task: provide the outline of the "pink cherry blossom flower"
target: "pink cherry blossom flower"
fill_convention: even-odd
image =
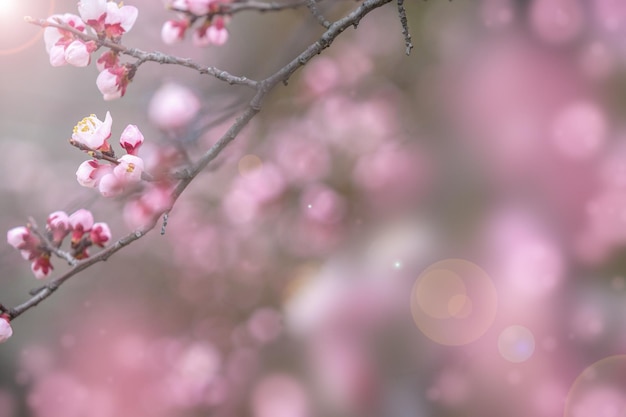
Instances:
[[[118,159],[119,164],[114,167],[113,173],[118,179],[124,183],[135,183],[141,181],[141,175],[144,169],[144,163],[142,159],[134,155],[125,155]]]
[[[66,62],[71,65],[78,67],[84,67],[90,64],[91,56],[91,52],[93,52],[93,47],[86,43],[80,40],[75,40],[66,47],[64,53],[64,57]]]
[[[138,9],[133,6],[125,6],[120,2],[119,4],[112,1],[107,3],[107,12],[105,20],[105,30],[107,37],[114,39],[118,39],[132,28],[138,16]]]
[[[21,226],[10,229],[7,233],[7,242],[16,249],[20,250],[24,248],[30,235],[31,235],[30,230],[25,227]]]
[[[140,130],[138,129],[136,125],[131,125],[129,124],[124,130],[121,135],[120,140],[120,145],[125,149],[128,154],[132,155],[136,155],[137,151],[144,141],[144,137]]]
[[[60,244],[63,239],[69,234],[71,226],[70,227],[69,216],[63,211],[57,211],[52,213],[48,216],[47,223],[47,227],[52,234],[52,239],[53,243]]]
[[[90,26],[99,34],[105,34],[106,37],[112,39],[118,39],[132,28],[138,16],[138,9],[133,6],[124,6],[111,1],[101,0],[81,0],[78,4],[79,13],[84,21]]]
[[[186,7],[186,11],[187,10],[193,14],[199,16],[205,15],[209,13],[211,4],[214,3],[214,0],[185,0]]]
[[[87,42],[77,38],[75,34],[66,30],[49,26],[44,31],[44,40],[47,52],[49,53],[51,65],[56,67],[68,64],[80,67],[83,67],[89,64],[91,58],[90,54],[97,49],[96,43],[91,41]],[[53,15],[47,20],[51,22],[65,24],[81,32],[85,33],[85,24],[78,16],[71,14],[66,14],[62,15]]]
[[[165,22],[162,28],[161,33],[161,37],[164,43],[168,45],[171,45],[182,41],[185,35],[186,31],[189,27],[189,21],[185,19],[179,20],[169,20]]]
[[[217,16],[211,21],[206,23],[194,31],[192,39],[193,44],[200,47],[212,44],[217,45],[224,45],[228,39],[228,32],[225,27],[226,20],[221,16]]]
[[[130,80],[128,66],[122,65],[104,69],[98,76],[96,82],[98,88],[103,95],[104,100],[108,101],[116,99],[124,96],[127,87]]]
[[[92,213],[88,210],[84,209],[80,209],[75,212],[69,216],[69,220],[73,231],[82,233],[90,231],[94,224],[94,219]]]
[[[113,167],[107,164],[101,164],[96,160],[89,160],[82,163],[79,167],[76,173],[78,183],[84,187],[93,188],[98,187],[101,178],[106,175],[112,173]]]
[[[228,40],[229,34],[225,27],[220,27],[215,25],[211,25],[207,31],[207,37],[212,44],[220,46],[225,44]]]
[[[8,318],[4,316],[0,316],[0,343],[4,343],[5,342],[12,336],[13,332]]]
[[[108,224],[101,222],[99,222],[94,224],[91,230],[90,234],[90,238],[93,244],[102,247],[111,239],[111,234]]]
[[[119,178],[112,172],[111,173],[104,175],[101,179],[98,185],[98,189],[102,196],[109,198],[117,196],[121,194],[124,190],[124,181]]]
[[[112,117],[108,111],[103,122],[100,120],[93,114],[81,120],[73,129],[72,139],[78,143],[85,145],[95,150],[106,151],[110,150],[110,146],[107,141],[111,134]]]
[[[52,271],[53,267],[50,261],[49,255],[45,254],[36,258],[31,264],[31,269],[33,273],[37,279],[43,279],[50,275],[51,271]]]
[[[108,0],[80,0],[78,3],[78,10],[81,17],[88,24],[98,30],[100,24],[102,30],[107,9],[107,4]]]
[[[148,114],[151,121],[158,127],[164,130],[175,130],[183,127],[192,121],[196,116],[200,108],[201,104],[197,96],[188,88],[179,84],[173,83],[166,83],[158,89],[152,98],[149,105]]]
[[[7,242],[16,249],[19,250],[23,258],[27,260],[31,260],[41,255],[42,251],[40,247],[41,243],[40,239],[32,233],[29,228],[21,226],[21,227],[12,228],[7,233]]]

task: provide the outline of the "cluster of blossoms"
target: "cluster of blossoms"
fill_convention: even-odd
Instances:
[[[80,209],[68,216],[64,211],[57,211],[50,214],[47,220],[45,234],[41,235],[30,226],[21,226],[10,229],[7,233],[7,242],[16,249],[20,251],[24,259],[31,261],[31,270],[37,279],[47,278],[53,269],[50,259],[53,249],[58,249],[67,236],[71,235],[71,256],[76,259],[83,259],[89,257],[88,248],[93,245],[103,247],[111,239],[111,233],[107,223],[95,223],[92,213],[85,209]]]
[[[118,44],[123,34],[129,31],[136,21],[138,14],[137,8],[130,6],[123,6],[114,2],[105,0],[82,0],[77,3],[80,16],[68,13],[54,15],[48,18],[48,22],[67,26],[73,30],[50,26],[46,27],[44,31],[44,37],[46,49],[49,54],[51,65],[56,67],[68,64],[80,67],[88,66],[91,61],[91,54],[99,48],[99,42],[108,41]],[[123,96],[133,74],[131,66],[120,63],[118,51],[110,50],[101,55],[97,62],[97,67],[100,72],[96,83],[105,100],[111,100]],[[94,37],[94,40],[85,40],[85,35],[80,37],[78,33]]]
[[[176,19],[169,20],[163,25],[161,33],[162,39],[166,44],[173,44],[183,40],[186,33],[197,20],[201,22],[195,29],[192,34],[192,41],[195,46],[221,45],[225,44],[228,39],[228,32],[225,26],[228,21],[228,17],[223,15],[225,9],[233,0],[174,0],[170,6],[171,9],[179,12],[179,17]]]
[[[112,117],[108,111],[103,122],[93,114],[83,119],[74,127],[72,136],[71,143],[90,154],[94,159],[83,162],[76,172],[77,180],[83,187],[97,188],[102,195],[106,197],[118,196],[141,181],[144,170],[144,161],[136,154],[145,139],[136,125],[128,125],[122,133],[119,141],[121,146],[127,153],[117,160],[108,140],[111,134]],[[101,159],[106,161],[109,163],[101,163]]]

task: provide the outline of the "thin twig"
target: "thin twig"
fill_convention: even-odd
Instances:
[[[233,75],[225,71],[212,66],[207,67],[199,64],[188,58],[181,58],[159,52],[148,52],[135,48],[128,48],[121,44],[105,40],[99,39],[97,36],[84,33],[66,24],[58,22],[51,22],[46,20],[27,17],[25,20],[30,23],[43,27],[54,27],[72,33],[85,42],[91,41],[96,42],[97,45],[108,48],[116,52],[137,58],[138,60],[134,65],[137,67],[145,62],[154,62],[162,64],[168,64],[177,65],[193,69],[202,74],[210,75],[231,85],[239,85],[246,86],[253,89],[257,89],[257,82],[246,77]]]
[[[313,15],[322,26],[328,29],[330,27],[331,23],[327,20],[326,20],[317,6],[317,1],[315,0],[307,0],[307,7],[312,15]]]
[[[402,35],[403,33],[406,48],[405,52],[408,57],[413,47],[411,37],[408,26],[408,23],[406,15],[406,10],[404,6],[404,0],[397,0],[398,13],[402,27]]]
[[[53,244],[48,237],[47,234],[40,231],[37,224],[31,216],[29,219],[30,229],[42,240],[45,249],[53,253],[58,257],[65,260],[70,266],[74,266],[77,264],[78,260],[68,252],[61,250],[58,246]]]

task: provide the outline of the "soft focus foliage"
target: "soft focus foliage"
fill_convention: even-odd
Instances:
[[[372,13],[271,95],[257,118],[197,179],[176,203],[162,237],[158,230],[64,285],[55,295],[10,324],[0,315],[0,342],[15,332],[0,348],[0,416],[252,416],[256,417],[369,416],[595,417],[624,415],[626,408],[626,128],[621,115],[626,106],[626,5],[618,0],[480,0],[472,1],[404,1],[415,47],[407,58],[394,2]],[[90,47],[55,29],[43,33],[44,41],[3,57],[0,177],[1,225],[9,231],[2,261],[1,303],[15,306],[38,284],[12,245],[30,260],[38,244],[25,225],[29,215],[46,221],[55,238],[86,239],[105,246],[169,206],[172,186],[164,167],[183,167],[220,137],[250,98],[250,91],[183,68],[149,63],[139,69],[123,99],[104,103],[94,84],[97,74],[89,69],[52,66],[88,64]],[[176,0],[171,12],[147,0],[128,1],[127,7],[104,1],[80,1],[77,16],[59,15],[81,28],[86,24],[129,47],[163,51],[253,79],[265,77],[319,37],[323,30],[305,7],[281,12],[236,14],[230,21],[204,20],[215,0]],[[98,59],[98,86],[106,99],[124,95],[124,66],[113,53]],[[110,151],[109,137],[116,137],[127,154],[114,157],[118,164],[89,160],[66,143],[69,137],[95,150]],[[318,6],[329,20],[340,16],[356,2],[323,0]],[[76,10],[76,1],[57,0],[51,14]],[[36,252],[32,270],[41,279],[47,258]],[[143,171],[154,180],[139,182]],[[4,42],[10,52],[22,46]]]

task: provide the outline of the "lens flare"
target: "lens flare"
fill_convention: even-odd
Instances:
[[[35,26],[25,24],[24,19],[25,16],[32,16],[36,19],[44,19],[54,14],[55,0],[31,0],[27,1],[11,0],[0,0],[0,55],[8,55],[17,53],[26,49],[38,42],[42,35],[43,29]]]
[[[427,268],[418,278],[413,287],[411,294],[411,310],[415,323],[425,336],[442,345],[464,345],[474,341],[484,334],[494,321],[497,308],[497,295],[495,287],[486,272],[472,262],[460,259],[448,259],[436,263]]]
[[[626,355],[615,355],[603,359],[589,366],[577,377],[568,394],[564,413],[564,417],[588,417],[607,416],[622,417],[626,416],[626,398],[624,388],[626,384]]]

